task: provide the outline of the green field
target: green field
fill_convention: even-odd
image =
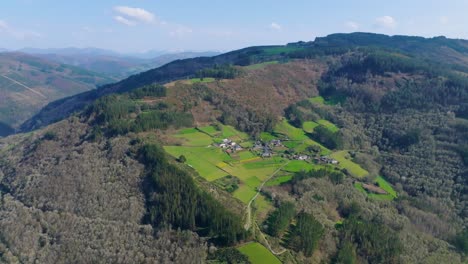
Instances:
[[[181,154],[185,156],[187,161],[186,162],[189,166],[193,167],[202,177],[209,181],[214,181],[229,174],[222,170],[217,166],[222,162],[231,160],[230,156],[225,153],[221,149],[213,147],[196,147],[174,146],[165,146],[164,149],[171,155],[177,159]]]
[[[297,128],[293,126],[286,120],[283,120],[275,126],[275,133],[283,134],[293,141],[284,141],[283,143],[286,147],[290,148],[294,148],[298,153],[304,152],[308,146],[316,145],[321,147],[321,155],[327,155],[331,153],[331,151],[319,143],[313,140],[308,137],[303,129]]]
[[[204,127],[199,127],[198,130],[200,130],[200,131],[205,133],[208,134],[213,137],[217,135],[218,134],[220,134],[220,131],[215,128],[217,127],[211,126],[206,126]]]
[[[308,133],[313,133],[314,130],[319,124],[313,121],[307,121],[303,123],[303,130]]]
[[[321,96],[317,96],[315,97],[309,98],[309,100],[311,103],[320,104],[325,104],[325,99]]]
[[[392,200],[396,198],[397,198],[397,193],[393,188],[383,177],[379,176],[376,179],[375,183],[381,188],[387,192],[389,194],[384,195],[378,194],[369,194],[369,197],[371,197],[382,200]]]
[[[278,157],[266,159],[262,159],[246,149],[232,155],[232,157],[221,149],[212,145],[214,141],[221,140],[215,137],[229,138],[238,142],[245,140],[249,138],[247,134],[240,132],[231,126],[227,126],[221,125],[221,131],[216,130],[213,126],[202,127],[197,129],[184,129],[179,131],[174,137],[183,139],[182,146],[164,146],[165,150],[171,155],[176,158],[183,154],[186,158],[186,164],[193,168],[204,178],[209,181],[216,181],[228,175],[236,176],[240,181],[238,189],[233,192],[233,196],[246,204],[253,198],[262,182],[269,178],[272,174],[286,162],[286,160]],[[252,141],[245,141],[246,145],[251,145]]]
[[[239,157],[239,158],[241,161],[245,160],[249,160],[253,158],[258,157],[250,151],[246,150],[245,150],[243,151],[242,151],[238,153]]]
[[[284,176],[279,176],[275,177],[267,182],[265,185],[266,186],[278,186],[288,182],[291,181],[293,176],[291,175],[282,175]]]
[[[366,190],[363,188],[362,183],[358,182],[355,182],[354,185],[355,188],[361,192],[367,195],[368,194]]]
[[[277,64],[280,62],[276,61],[267,61],[269,62],[257,63],[259,64],[254,64],[244,67],[245,68],[251,70],[261,69],[269,65]]]
[[[207,77],[208,78],[202,78],[204,79],[198,78],[194,78],[189,80],[189,81],[191,84],[200,83],[207,83],[214,82],[215,80],[215,78],[211,78]]]
[[[309,171],[313,169],[314,167],[314,165],[305,161],[299,160],[292,160],[282,169],[285,171],[292,172]]]
[[[189,134],[198,132],[196,128],[187,128],[185,129],[179,130],[177,134],[180,135]]]
[[[293,126],[285,119],[282,120],[282,121],[277,124],[275,128],[275,132],[286,135],[287,136],[292,140],[299,140],[299,141],[303,140],[308,139],[308,138],[303,130],[299,128],[297,128]]]
[[[326,99],[321,96],[317,96],[315,97],[309,98],[309,101],[312,103],[322,105],[336,105],[339,103],[343,104],[346,99],[346,97],[342,96],[335,96],[329,97]]]
[[[188,146],[203,146],[205,147],[210,145],[214,142],[210,136],[195,129],[185,129],[181,131],[174,137],[178,138],[183,139],[184,142],[183,145]]]
[[[335,125],[329,121],[324,119],[321,119],[317,121],[317,123],[324,126],[332,132],[334,133],[339,131],[339,128]]]
[[[254,242],[243,245],[237,249],[240,251],[240,252],[248,257],[250,262],[253,264],[281,264],[281,262],[266,248],[262,245],[258,243]]]
[[[278,138],[276,137],[270,133],[266,132],[262,132],[260,135],[260,139],[265,142],[270,141]]]
[[[262,195],[258,195],[256,199],[252,202],[252,207],[256,209],[256,217],[259,222],[263,221],[267,217],[268,213],[274,209],[274,207],[269,199]]]
[[[364,177],[368,175],[368,172],[361,167],[361,166],[346,158],[349,154],[348,151],[341,151],[330,154],[330,157],[340,162],[339,166],[346,169],[350,174],[356,177],[360,178]]]
[[[234,127],[225,125],[221,125],[221,134],[222,138],[228,138],[232,140],[235,140],[240,141],[249,139],[249,137],[246,133],[238,131]]]

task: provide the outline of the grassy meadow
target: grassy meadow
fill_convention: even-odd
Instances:
[[[266,263],[271,264],[281,264],[281,263],[269,250],[259,243],[253,242],[240,246],[238,249],[241,253],[247,256],[252,264],[262,264]]]

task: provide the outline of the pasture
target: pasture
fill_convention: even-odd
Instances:
[[[368,175],[369,173],[358,164],[355,163],[348,157],[349,155],[348,151],[344,150],[343,151],[339,151],[331,154],[330,157],[340,162],[339,166],[346,169],[351,175],[358,178],[362,178]]]
[[[308,133],[313,133],[314,130],[319,124],[313,121],[307,121],[303,123],[303,130]]]
[[[265,263],[272,264],[281,264],[281,263],[269,250],[259,243],[255,242],[253,242],[240,246],[238,249],[241,253],[247,256],[252,264],[261,264]]]
[[[291,160],[285,167],[284,166],[282,170],[289,172],[293,172],[308,171],[312,170],[314,168],[314,164],[312,164],[302,160]]]
[[[277,176],[270,180],[264,185],[266,186],[278,186],[288,182],[292,180],[293,176],[291,175],[284,175],[280,176]]]
[[[317,123],[324,126],[332,132],[335,133],[339,131],[339,128],[334,124],[329,121],[324,119],[321,119],[317,121]]]

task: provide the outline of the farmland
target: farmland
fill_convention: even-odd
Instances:
[[[257,187],[271,175],[276,170],[287,161],[280,158],[262,159],[257,156],[248,150],[243,150],[230,155],[222,149],[213,144],[225,138],[235,141],[241,145],[245,142],[247,142],[248,136],[244,133],[237,131],[234,127],[220,125],[219,127],[209,126],[205,127],[184,129],[179,131],[174,137],[181,140],[181,146],[164,146],[165,150],[174,157],[177,158],[184,154],[186,159],[186,163],[193,168],[204,178],[209,181],[215,181],[227,176],[231,175],[239,179],[239,185],[232,195],[239,200],[246,204],[254,197],[257,191]]]
[[[238,248],[239,251],[245,255],[248,256],[249,260],[252,264],[257,264],[264,263],[275,264],[275,263],[279,264],[281,263],[269,250],[259,243],[253,242],[254,243],[249,243],[242,246]]]
[[[370,174],[359,165],[350,160],[348,156],[349,156],[349,152],[347,151],[339,151],[330,155],[330,157],[338,161],[339,161],[340,167],[344,168],[345,169],[353,176],[358,178],[362,178]]]

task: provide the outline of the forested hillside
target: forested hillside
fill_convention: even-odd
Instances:
[[[24,124],[23,129],[44,128],[0,140],[0,189],[2,193],[0,229],[0,251],[4,259],[29,263],[33,260],[75,262],[77,254],[86,254],[90,263],[104,257],[123,263],[132,255],[137,261],[235,263],[260,263],[259,259],[277,263],[466,263],[468,251],[467,200],[468,106],[467,41],[442,38],[423,38],[356,33],[339,34],[284,46],[254,47],[213,57],[178,61],[99,89],[51,103],[35,118]],[[24,236],[21,227],[29,222],[32,230]],[[71,232],[62,228],[71,222],[77,223]]]
[[[5,126],[16,128],[23,122],[30,118],[48,103],[64,97],[73,95],[96,88],[97,86],[116,81],[116,79],[110,78],[103,75],[76,67],[57,63],[22,53],[0,53],[0,122]],[[0,128],[0,136],[9,134],[7,130]]]

